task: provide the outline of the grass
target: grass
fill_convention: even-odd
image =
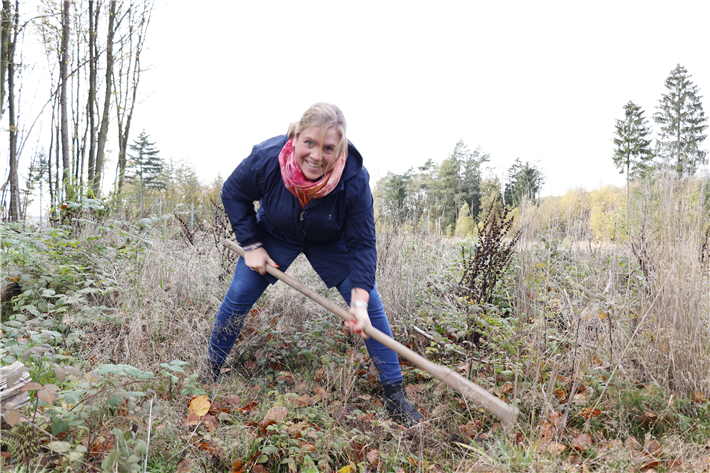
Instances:
[[[27,421],[2,431],[4,471],[115,471],[142,469],[147,458],[148,471],[342,471],[501,471],[700,471],[710,466],[705,445],[710,434],[707,376],[707,265],[702,258],[707,235],[698,190],[660,182],[637,193],[648,219],[633,222],[630,240],[603,244],[575,240],[570,233],[526,225],[526,219],[540,220],[535,208],[520,211],[523,234],[511,266],[503,272],[491,303],[470,300],[461,293],[461,242],[436,236],[379,231],[378,285],[397,339],[440,364],[448,365],[522,410],[516,426],[507,432],[492,417],[406,361],[402,366],[409,391],[428,421],[419,429],[405,430],[388,420],[378,399],[383,394],[363,344],[321,307],[281,283],[269,289],[252,312],[229,359],[223,384],[202,386],[194,379],[202,363],[214,315],[230,281],[223,277],[223,259],[210,234],[197,232],[185,240],[178,225],[148,228],[124,221],[85,221],[43,243],[36,230],[3,225],[4,273],[36,291],[4,304],[1,358],[5,364],[31,351],[25,361],[48,392],[55,383],[58,399],[51,405],[33,394],[32,403],[19,412],[41,430],[27,428]],[[301,256],[289,269],[289,275],[342,304],[338,291],[327,289]],[[205,394],[211,403],[209,415],[189,418],[191,400]],[[12,441],[41,442],[41,453],[25,459]],[[58,376],[55,367],[79,367],[82,376]]]

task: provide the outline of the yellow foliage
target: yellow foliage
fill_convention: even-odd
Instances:
[[[589,219],[589,224],[594,237],[598,241],[618,241],[627,238],[626,223],[626,201],[624,189],[616,187],[611,185],[607,185],[589,193],[591,204],[591,211]]]

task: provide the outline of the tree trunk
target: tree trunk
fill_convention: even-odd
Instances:
[[[95,30],[97,29],[100,4],[94,14],[94,0],[89,0],[89,94],[87,106],[87,112],[90,131],[89,136],[88,175],[88,188],[93,190],[94,186],[95,172],[96,146],[95,101],[96,103],[96,69],[98,58]]]
[[[19,221],[21,216],[20,211],[19,181],[18,174],[17,135],[16,114],[15,105],[14,82],[15,69],[14,60],[14,53],[16,45],[18,22],[19,18],[18,11],[19,6],[17,1],[15,7],[14,33],[12,41],[8,44],[7,53],[8,93],[9,122],[10,168],[9,176],[10,186],[10,204],[9,217],[10,221]]]
[[[0,117],[4,114],[5,80],[7,69],[8,44],[10,39],[10,34],[12,22],[11,17],[11,7],[10,0],[3,0],[2,5],[2,12],[0,18],[0,42],[1,40],[0,50]]]
[[[152,12],[153,1],[144,2],[144,8],[138,18],[132,14],[129,19],[129,31],[138,33],[134,49],[132,37],[128,41],[130,50],[123,57],[128,57],[128,65],[126,73],[126,86],[125,94],[120,93],[116,95],[117,108],[119,153],[118,160],[118,178],[117,189],[120,194],[124,184],[127,161],[127,150],[133,111],[135,106],[141,71],[140,64],[140,57]],[[123,80],[119,73],[119,81]],[[121,106],[119,100],[124,100]]]
[[[100,192],[101,180],[104,163],[104,151],[107,138],[112,87],[113,61],[113,50],[114,24],[116,4],[115,0],[110,1],[110,8],[107,38],[106,57],[106,86],[104,105],[101,122],[101,126],[98,137],[96,161],[96,168],[94,182],[94,193],[95,197],[100,197]]]
[[[69,53],[68,49],[69,37],[69,15],[70,1],[66,0],[63,3],[62,26],[62,42],[60,60],[60,79],[61,83],[60,104],[61,140],[63,172],[63,179],[65,198],[69,199],[70,180],[71,176],[70,169],[69,130],[68,125],[67,97],[68,59]]]

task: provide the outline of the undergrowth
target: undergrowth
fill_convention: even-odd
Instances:
[[[378,285],[397,340],[439,364],[447,365],[522,411],[515,426],[506,432],[495,418],[403,359],[401,365],[409,395],[427,421],[408,431],[388,419],[380,401],[382,390],[361,339],[352,336],[332,314],[283,284],[272,286],[255,306],[225,366],[223,383],[203,386],[197,381],[214,314],[229,284],[233,262],[214,245],[226,236],[224,224],[192,230],[169,216],[131,221],[91,216],[90,211],[66,226],[41,229],[4,224],[1,228],[4,287],[19,286],[3,303],[0,357],[3,366],[22,361],[30,378],[28,403],[3,402],[2,468],[7,471],[220,471],[228,472],[481,471],[618,471],[622,470],[695,471],[710,465],[704,446],[710,433],[707,391],[702,381],[677,384],[678,375],[666,379],[654,360],[666,360],[659,338],[659,300],[665,297],[649,282],[648,267],[662,268],[657,246],[646,245],[647,261],[622,244],[580,243],[554,234],[532,235],[526,229],[523,211],[519,242],[508,224],[470,241],[451,241],[438,236],[381,230],[378,235]],[[302,256],[289,269],[289,275],[342,305],[338,291],[326,288]],[[484,241],[498,242],[485,248],[498,266],[475,265]],[[477,275],[494,275],[482,291]],[[10,386],[24,374],[18,371],[7,379]]]

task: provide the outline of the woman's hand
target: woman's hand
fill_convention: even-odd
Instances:
[[[351,307],[349,312],[355,318],[345,321],[345,326],[355,334],[358,335],[364,339],[368,339],[370,338],[364,331],[365,328],[371,326],[371,324],[368,313],[366,308],[362,307]]]
[[[269,256],[266,250],[262,247],[245,253],[245,264],[250,268],[258,272],[263,276],[266,272],[266,264],[269,264],[277,268],[280,267]]]

